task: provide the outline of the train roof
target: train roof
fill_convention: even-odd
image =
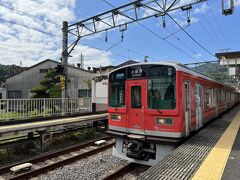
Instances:
[[[192,69],[180,63],[170,62],[142,62],[144,63],[139,63],[127,65],[116,69],[111,72],[112,73],[120,69],[123,69],[127,67],[137,66],[142,65],[165,65],[175,67],[176,70],[179,71],[185,72],[193,75],[197,77],[199,77],[203,78],[207,80],[214,81],[216,83],[224,85],[229,87],[231,87],[221,82],[215,80],[207,76]]]

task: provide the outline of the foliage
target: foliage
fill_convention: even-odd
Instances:
[[[87,79],[89,80],[84,80],[84,82],[88,88],[88,89],[92,89],[92,83],[91,79]]]
[[[22,71],[22,70],[26,69],[26,68],[14,65],[4,65],[0,64],[0,85],[10,76]]]
[[[228,70],[227,68],[220,65],[218,64],[220,63],[207,63],[209,64],[205,64],[194,67],[193,69],[211,78],[216,80],[217,81],[224,83],[230,83],[235,81],[233,80],[232,80],[228,74]]]
[[[33,88],[32,87],[31,93],[35,94],[31,97],[34,98],[60,98],[61,96],[60,80],[60,76],[57,74],[55,69],[51,69],[40,82],[40,85]]]

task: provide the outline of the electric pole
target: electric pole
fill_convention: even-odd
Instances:
[[[62,114],[64,115],[66,112],[66,105],[65,98],[69,97],[67,95],[67,80],[68,68],[67,70],[68,66],[68,22],[64,21],[63,24],[62,30],[63,34],[62,49],[62,62],[63,70],[63,74],[65,81],[65,85],[63,89],[62,87]]]

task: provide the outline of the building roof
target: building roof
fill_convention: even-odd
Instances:
[[[129,60],[116,66],[114,67],[117,68],[118,68],[129,65],[139,63],[139,62],[133,60]]]
[[[240,59],[240,51],[234,51],[236,52],[231,52],[217,53],[215,54],[217,58],[222,60],[227,59]]]
[[[93,67],[93,72],[96,72],[100,70],[101,68],[102,71],[106,71],[104,70],[115,68],[115,66],[110,65],[108,66],[101,66],[97,68]]]
[[[46,62],[51,62],[57,64],[55,65],[60,64],[62,63],[60,62],[58,62],[50,59],[46,59],[46,60],[40,62],[32,66],[31,66],[20,72],[8,77],[7,79],[17,75],[30,69],[38,66],[39,65],[40,65]],[[90,71],[89,71],[85,69],[73,66],[73,65],[68,64],[68,68],[69,67],[83,71],[89,72],[92,73],[94,72]]]

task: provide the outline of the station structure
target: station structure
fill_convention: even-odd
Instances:
[[[220,65],[227,67],[228,67],[229,73],[230,76],[238,82],[240,88],[240,51],[236,51],[234,52],[228,52],[216,53],[216,56],[219,60]]]

